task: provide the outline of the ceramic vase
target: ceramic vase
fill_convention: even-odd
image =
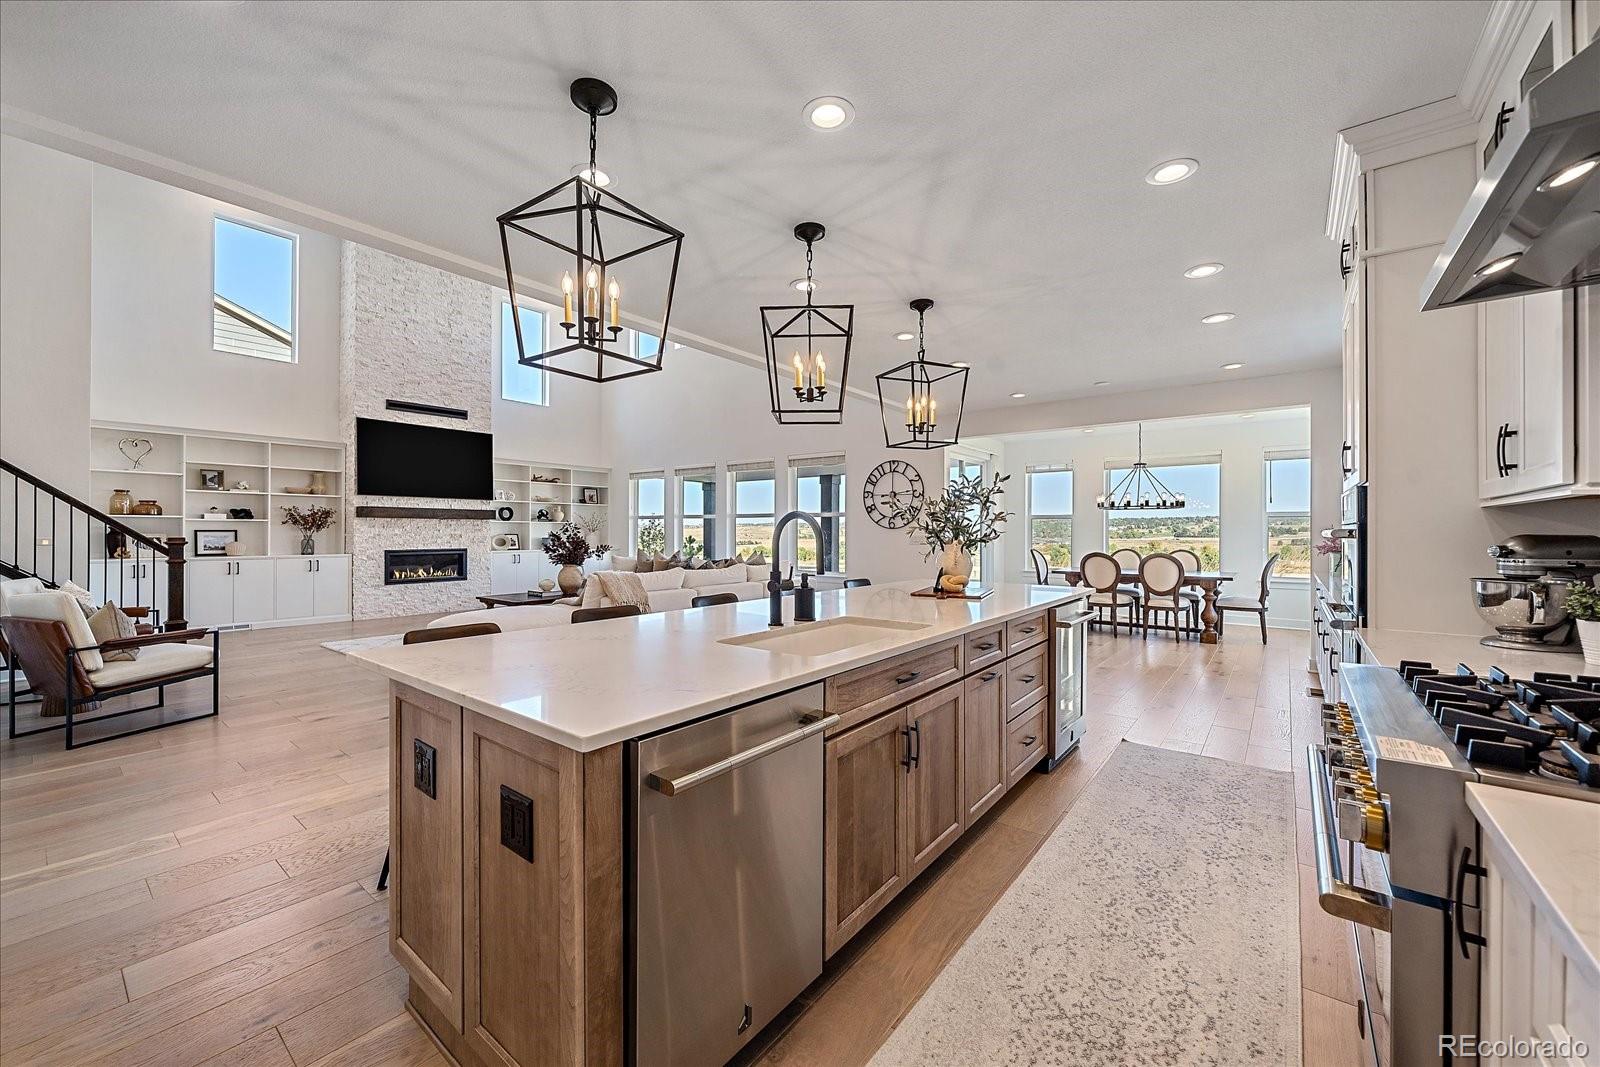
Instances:
[[[567,564],[561,567],[557,574],[557,582],[562,592],[568,596],[576,595],[583,585],[584,577],[581,568],[576,565]]]
[[[1585,661],[1591,664],[1600,664],[1600,620],[1580,620],[1576,621],[1580,641]]]
[[[970,579],[973,567],[973,561],[970,553],[959,542],[942,546],[938,561],[941,575],[955,575]]]
[[[131,514],[147,516],[158,516],[163,514],[163,509],[157,501],[152,499],[141,499],[129,509]]]
[[[551,511],[552,522],[561,523],[566,520],[566,514],[564,509],[558,506]]]

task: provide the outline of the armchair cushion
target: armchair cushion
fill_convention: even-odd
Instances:
[[[117,639],[137,636],[137,625],[133,619],[122,612],[114,602],[108,602],[89,617],[87,621],[97,644],[104,645]],[[124,648],[101,648],[102,656],[106,661],[125,660],[134,660],[138,658],[141,650],[138,645]]]
[[[42,592],[47,588],[41,579],[33,577],[0,580],[0,615],[8,614],[8,605],[10,597],[20,595]]]
[[[157,643],[144,648],[139,660],[121,660],[106,662],[100,669],[89,671],[90,682],[98,689],[112,689],[139,682],[148,682],[165,676],[181,674],[210,666],[212,662],[212,648],[207,644]]]
[[[7,598],[6,614],[21,618],[61,622],[66,628],[72,647],[89,649],[78,654],[78,661],[83,670],[91,673],[104,667],[104,659],[96,647],[98,643],[77,600],[65,591],[47,589],[39,592],[12,595]]]

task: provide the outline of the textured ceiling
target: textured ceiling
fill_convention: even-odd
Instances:
[[[930,357],[972,362],[971,406],[1082,395],[1099,379],[1119,390],[1221,379],[1220,363],[1244,361],[1247,375],[1293,371],[1338,359],[1337,252],[1321,235],[1335,130],[1454,93],[1487,10],[1486,0],[1322,3],[425,3],[5,4],[0,22],[0,102],[488,264],[499,257],[494,216],[560,179],[586,154],[584,120],[565,98],[568,80],[589,73],[617,86],[623,106],[601,125],[601,165],[619,176],[618,192],[687,232],[674,323],[727,346],[760,352],[759,304],[786,302],[803,262],[791,225],[815,217],[830,229],[818,252],[819,299],[858,305],[856,384],[912,353],[891,335],[913,325],[908,298],[936,298],[928,323]],[[845,95],[858,111],[848,128],[821,134],[801,121],[803,102],[820,95]],[[1166,189],[1142,181],[1152,164],[1183,155],[1201,161],[1197,176]],[[1228,266],[1217,278],[1188,282],[1182,269],[1212,259]],[[1199,317],[1221,309],[1238,313],[1232,324],[1202,327]]]

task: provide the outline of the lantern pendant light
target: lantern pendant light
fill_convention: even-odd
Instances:
[[[876,376],[886,448],[926,450],[952,446],[958,443],[967,382],[968,368],[927,359],[925,345],[925,313],[935,305],[931,299],[919,298],[911,301],[909,307],[918,314],[918,348],[916,358]]]
[[[522,315],[512,315],[520,364],[594,382],[612,381],[662,370],[683,233],[606,190],[611,181],[597,166],[597,118],[613,113],[619,104],[615,90],[599,79],[579,78],[570,84],[572,104],[589,116],[589,167],[498,217],[510,303],[518,305],[517,273],[513,265],[513,240],[521,248],[534,241],[525,256],[539,260],[538,272],[555,284],[558,269],[563,315],[548,339],[524,335]],[[545,271],[551,258],[545,247],[559,250],[555,268]],[[630,321],[637,329],[623,329],[624,299]],[[618,265],[630,276],[626,293]]]
[[[794,236],[806,245],[805,304],[800,306],[764,306],[760,308],[772,415],[781,424],[839,424],[843,422],[844,402],[853,332],[854,305],[820,305],[814,304],[813,245],[826,236],[825,226],[817,222],[803,222],[794,227]]]
[[[1138,443],[1137,462],[1110,492],[1097,497],[1097,506],[1104,510],[1175,510],[1186,507],[1186,499],[1168,489],[1154,474],[1142,458],[1142,422],[1138,426]]]

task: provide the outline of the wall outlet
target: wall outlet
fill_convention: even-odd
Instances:
[[[533,800],[508,786],[502,785],[499,790],[500,798],[500,837],[502,845],[532,863],[534,846],[533,833]]]
[[[414,787],[429,797],[436,799],[437,752],[435,748],[419,739],[414,739]]]

